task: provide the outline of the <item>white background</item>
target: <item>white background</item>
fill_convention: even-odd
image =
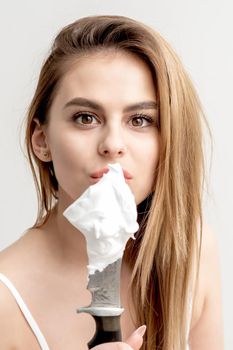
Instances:
[[[232,230],[233,204],[233,187],[232,183],[233,161],[232,153],[233,147],[232,103],[233,99],[232,87],[233,75],[233,9],[232,0],[176,0],[132,1],[88,0],[84,1],[64,0],[16,1],[10,0],[0,5],[0,60],[0,158],[1,162],[0,181],[0,217],[1,221],[0,250],[18,238],[28,226],[33,224],[36,213],[36,197],[30,172],[20,146],[23,142],[22,124],[38,77],[40,67],[55,35],[63,26],[82,16],[101,14],[117,14],[129,16],[142,21],[154,27],[169,41],[178,53],[191,76],[198,91],[213,134],[214,146],[209,191],[204,202],[205,206],[205,220],[215,231],[219,241],[222,270],[226,350],[233,350],[233,333],[231,329],[233,318],[232,252],[233,248]]]

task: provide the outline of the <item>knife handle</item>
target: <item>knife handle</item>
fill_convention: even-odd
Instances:
[[[96,331],[93,338],[92,338],[88,344],[88,348],[90,349],[98,345],[103,343],[110,342],[120,341],[122,340],[120,324],[120,315],[118,316],[98,316],[94,315],[93,318],[95,319],[96,325]]]

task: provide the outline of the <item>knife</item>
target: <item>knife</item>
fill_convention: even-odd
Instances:
[[[120,318],[121,315],[124,310],[121,306],[120,301],[120,277],[122,260],[121,258],[113,263],[108,265],[101,272],[96,270],[94,274],[89,274],[88,279],[89,277],[87,288],[91,293],[92,297],[91,304],[86,307],[82,307],[77,310],[78,314],[83,312],[88,313],[93,316],[96,324],[96,331],[93,337],[88,344],[88,348],[90,349],[97,345],[108,342],[121,341],[122,339],[121,335]]]

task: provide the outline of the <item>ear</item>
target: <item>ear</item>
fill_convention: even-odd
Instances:
[[[36,125],[32,135],[32,140],[31,138],[32,143],[33,151],[37,158],[44,162],[50,162],[52,159],[44,128],[40,125],[40,123],[38,119],[34,119],[34,121]]]

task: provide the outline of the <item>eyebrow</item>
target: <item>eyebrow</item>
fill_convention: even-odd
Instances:
[[[77,97],[69,101],[65,104],[64,109],[68,107],[74,106],[87,107],[103,112],[104,108],[98,103],[92,100],[87,99],[85,98]],[[149,109],[153,109],[158,110],[158,105],[156,101],[144,101],[142,102],[136,103],[128,106],[122,111],[125,112],[129,112],[134,111],[140,109],[144,109],[142,110]]]

